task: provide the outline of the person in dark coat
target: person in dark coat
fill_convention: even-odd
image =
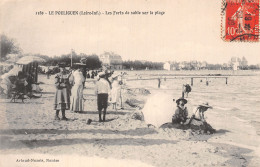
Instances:
[[[185,94],[187,99],[188,95],[191,91],[191,86],[188,84],[184,84],[183,87],[182,94],[182,98],[184,98]]]
[[[19,71],[18,74],[17,79],[15,81],[15,85],[14,83],[16,91],[20,92],[24,94],[26,94],[27,90],[26,92],[26,87],[28,84],[27,80],[26,82],[26,77],[22,71]]]
[[[61,121],[62,120],[68,120],[65,115],[65,110],[69,110],[70,108],[70,92],[71,86],[69,81],[70,75],[70,73],[66,72],[64,64],[59,64],[60,69],[60,73],[57,74],[55,78],[55,82],[56,90],[54,102],[54,110],[56,110],[55,120],[60,120],[59,116],[59,112],[61,109],[62,115]]]

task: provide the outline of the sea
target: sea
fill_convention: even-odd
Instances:
[[[151,71],[147,70],[145,71],[123,71],[127,73],[126,78],[128,78],[127,82],[137,82],[132,87],[143,87],[149,90],[153,93],[159,92],[163,92],[174,95],[177,99],[181,96],[183,84],[192,84],[192,90],[187,99],[190,106],[194,107],[200,103],[207,102],[213,106],[213,110],[218,113],[228,115],[242,123],[246,122],[256,129],[256,133],[259,137],[260,133],[260,71],[240,70],[236,71],[228,70],[211,70],[189,71]],[[160,88],[158,88],[158,77],[160,80]]]

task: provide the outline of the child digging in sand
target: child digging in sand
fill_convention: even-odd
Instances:
[[[189,122],[189,124],[192,120],[193,119],[199,120],[203,122],[206,122],[204,115],[204,111],[205,113],[208,109],[212,109],[212,105],[211,107],[207,102],[205,103],[203,103],[199,105],[193,114]]]
[[[210,106],[207,102],[200,104],[194,112],[189,121],[188,125],[190,125],[193,120],[195,120],[201,122],[202,122],[204,131],[204,133],[210,132],[208,133],[214,133],[216,130],[211,127],[206,121],[204,115],[204,114],[208,109],[212,109],[214,107]]]

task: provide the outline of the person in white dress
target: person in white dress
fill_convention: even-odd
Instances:
[[[72,75],[72,81],[73,86],[71,90],[71,106],[70,110],[74,112],[82,112],[84,109],[84,105],[83,90],[84,86],[85,78],[82,73],[81,69],[77,69]]]
[[[112,79],[112,83],[111,98],[111,102],[113,106],[112,105],[113,109],[115,109],[117,112],[117,103],[119,99],[119,91],[120,87],[118,79],[118,76],[117,76],[113,78]]]

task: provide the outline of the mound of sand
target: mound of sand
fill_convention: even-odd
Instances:
[[[133,88],[131,89],[126,89],[122,91],[122,97],[124,101],[124,103],[125,103],[131,107],[135,108],[139,108],[139,109],[144,107],[145,102],[147,98],[150,93],[150,91],[144,88]]]
[[[204,123],[200,121],[193,120],[190,125],[184,124],[183,125],[179,124],[172,124],[171,122],[164,124],[161,126],[159,127],[164,129],[167,128],[172,128],[185,130],[189,130],[189,129],[196,133],[197,134],[212,134],[216,132],[216,130],[212,128],[212,126],[210,124],[206,123]]]
[[[151,94],[150,91],[144,88],[134,88],[130,89],[127,89],[127,93],[131,95],[147,95]]]
[[[124,102],[127,104],[132,107],[136,108],[137,107],[142,108],[144,103],[144,101],[140,101],[134,98],[129,98],[131,99],[128,99]]]

